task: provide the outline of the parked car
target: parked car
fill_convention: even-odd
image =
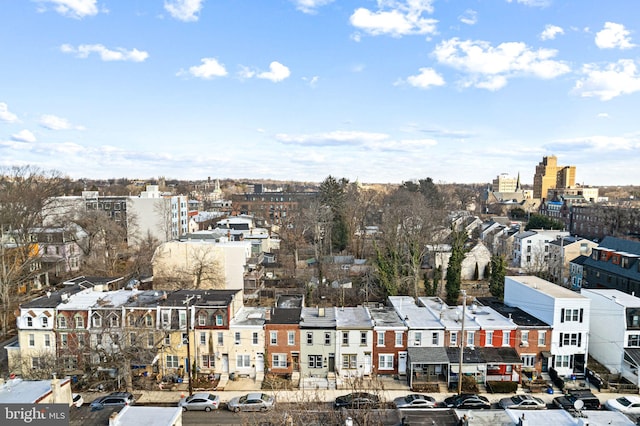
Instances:
[[[624,396],[614,399],[610,399],[605,402],[605,405],[609,410],[621,412],[625,414],[640,414],[640,397],[632,395]]]
[[[92,410],[97,410],[102,409],[106,407],[113,407],[130,405],[134,405],[134,398],[132,394],[128,392],[114,392],[104,396],[98,398],[91,403],[90,406]]]
[[[183,411],[189,411],[202,410],[206,411],[217,410],[219,407],[220,400],[219,396],[209,393],[194,393],[193,395],[181,398],[178,404],[179,407],[182,407]]]
[[[79,408],[84,404],[84,401],[82,395],[73,393],[75,394],[72,394],[72,405]]]
[[[432,408],[437,405],[435,400],[432,396],[417,394],[410,394],[403,397],[399,397],[393,400],[396,408]]]
[[[553,403],[558,407],[567,410],[580,409],[593,410],[597,410],[601,408],[600,400],[591,392],[587,390],[573,390],[562,396],[553,399]]]
[[[250,393],[240,397],[232,398],[227,405],[229,410],[236,412],[243,411],[267,411],[273,409],[275,402],[274,397],[267,394],[257,392],[255,393]]]
[[[380,408],[380,400],[377,395],[363,392],[357,392],[337,397],[334,402],[334,408],[338,409],[339,408]]]
[[[461,394],[459,395],[454,395],[445,399],[444,402],[445,406],[450,408],[469,409],[487,409],[491,408],[491,404],[485,396],[474,394]]]
[[[504,398],[499,401],[499,405],[503,408],[516,409],[546,409],[546,403],[540,398],[529,395],[523,394],[518,394],[520,395],[515,395],[509,398]]]

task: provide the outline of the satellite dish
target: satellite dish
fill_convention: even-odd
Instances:
[[[584,401],[580,399],[576,399],[576,400],[573,405],[574,408],[579,411],[584,407]]]

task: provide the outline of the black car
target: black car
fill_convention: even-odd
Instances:
[[[595,396],[590,390],[572,390],[564,395],[553,399],[553,403],[558,407],[567,410],[579,409],[594,410],[601,409],[601,403],[597,396]],[[578,401],[583,401],[580,403],[576,401]]]
[[[370,393],[358,392],[360,393],[353,393],[337,397],[334,403],[334,408],[357,408],[355,409],[364,408],[380,408],[380,400],[378,396]]]
[[[487,409],[491,408],[491,404],[486,397],[480,395],[474,394],[461,394],[459,395],[454,395],[445,399],[444,402],[445,406],[450,408],[467,409]]]

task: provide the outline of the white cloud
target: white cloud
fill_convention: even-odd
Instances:
[[[551,40],[555,39],[557,35],[561,35],[564,34],[564,30],[560,27],[555,25],[547,24],[542,32],[539,36],[541,40]]]
[[[470,25],[475,25],[477,22],[477,12],[471,9],[467,9],[459,18],[459,21],[465,24]]]
[[[84,126],[75,126],[70,123],[67,119],[55,116],[56,115],[42,115],[40,119],[40,125],[48,129],[53,130],[70,130],[68,129],[84,130]]]
[[[369,150],[386,151],[404,151],[409,152],[420,151],[426,147],[433,146],[438,143],[433,139],[412,139],[394,140],[388,134],[371,132],[355,131],[341,131],[335,131],[322,133],[297,135],[279,134],[275,135],[276,140],[286,144],[306,146],[333,147],[346,147],[350,148],[359,147]]]
[[[518,4],[523,4],[527,6],[534,7],[546,7],[550,5],[551,4],[551,0],[515,0]],[[507,0],[508,3],[512,3],[514,0]]]
[[[611,63],[601,66],[598,64],[585,64],[581,70],[585,77],[577,81],[573,91],[583,97],[596,97],[604,101],[610,100],[618,96],[625,94],[629,94],[640,91],[640,74],[634,61],[629,59],[621,59],[615,63]]]
[[[128,50],[123,48],[109,49],[100,44],[92,44],[80,45],[76,48],[68,44],[64,44],[59,48],[63,53],[74,54],[80,58],[87,58],[92,53],[98,54],[103,61],[121,61],[144,62],[150,55],[145,51],[141,51],[137,49]]]
[[[610,117],[608,113],[598,113],[597,116],[597,118],[608,118]]]
[[[260,79],[265,79],[269,80],[273,82],[278,82],[282,81],[290,76],[290,72],[289,68],[282,64],[276,61],[270,63],[269,69],[271,70],[258,73],[256,77]]]
[[[557,50],[547,49],[533,50],[524,43],[520,42],[506,42],[494,47],[488,42],[480,40],[476,41],[470,40],[464,41],[455,38],[441,42],[433,52],[439,63],[447,65],[469,74],[467,80],[462,82],[463,86],[468,87],[472,86],[492,90],[498,90],[507,84],[508,79],[519,76],[530,75],[544,79],[551,79],[569,72],[570,68],[565,62],[553,60],[557,53]]]
[[[350,24],[366,33],[374,36],[381,35],[389,35],[393,37],[400,37],[405,35],[420,34],[434,34],[436,31],[436,26],[437,20],[423,17],[424,13],[433,13],[433,0],[408,0],[404,2],[396,0],[378,0],[378,10],[374,11],[364,8],[359,8],[354,11],[350,18]]]
[[[598,47],[602,49],[612,48],[627,49],[634,47],[635,45],[631,43],[630,34],[629,30],[625,29],[624,25],[611,22],[605,22],[604,29],[596,33],[595,42]]]
[[[35,135],[30,131],[25,129],[16,133],[11,136],[11,139],[18,142],[22,142],[31,143],[36,142],[36,138]]]
[[[319,78],[318,76],[314,76],[309,78],[307,77],[303,77],[302,80],[306,82],[310,87],[314,88],[316,87],[319,80]]]
[[[203,0],[166,0],[163,7],[168,11],[171,16],[176,19],[185,22],[193,22],[199,19],[198,15],[202,8]]]
[[[446,84],[442,76],[435,71],[434,69],[430,68],[419,68],[420,73],[418,74],[407,77],[406,82],[410,85],[422,89],[426,89],[432,86],[442,86]]]
[[[228,74],[223,64],[219,63],[216,58],[202,58],[201,60],[202,64],[197,66],[190,67],[188,71],[180,70],[176,75],[184,75],[189,74],[195,77],[205,79],[211,79],[215,77],[223,77]]]
[[[5,102],[0,102],[0,121],[8,122],[10,123],[14,123],[19,121],[17,115],[9,111],[8,106]]]
[[[312,14],[316,13],[318,8],[330,4],[335,0],[290,0],[296,5],[296,9],[304,13]]]
[[[44,10],[46,10],[46,5],[51,3],[55,11],[61,15],[77,19],[81,19],[87,16],[94,16],[98,14],[97,0],[36,0],[44,6]]]
[[[557,140],[546,145],[547,148],[554,151],[590,151],[608,153],[614,153],[622,151],[628,151],[635,150],[640,148],[640,144],[637,138],[635,139],[622,136],[609,136],[596,135],[591,136],[563,139]]]

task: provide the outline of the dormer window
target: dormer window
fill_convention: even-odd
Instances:
[[[150,314],[146,314],[148,315],[145,315],[145,324],[148,328],[149,327],[153,326],[153,319],[151,315]]]
[[[42,318],[41,316],[41,321],[42,327],[48,327],[48,317],[44,316]]]
[[[57,318],[57,327],[63,329],[67,328],[67,320],[65,316],[61,315],[60,314]]]
[[[109,326],[113,328],[115,328],[119,327],[119,319],[117,315],[113,314],[109,317]]]
[[[199,313],[198,316],[198,325],[201,326],[205,326],[207,317],[206,313]]]
[[[31,316],[27,316],[26,319],[26,326],[29,327],[33,327],[33,318]]]
[[[77,315],[74,317],[75,323],[75,327],[76,329],[80,329],[84,328],[84,319],[81,315]]]
[[[99,314],[95,313],[92,316],[91,321],[92,319],[92,327],[97,328],[103,327],[102,326],[101,316]]]
[[[130,314],[128,317],[128,323],[130,327],[134,327],[136,324],[136,318],[134,314]]]

